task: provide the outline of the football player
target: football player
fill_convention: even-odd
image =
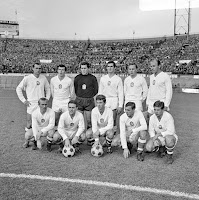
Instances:
[[[95,76],[89,73],[90,64],[87,62],[82,62],[80,65],[80,67],[81,73],[75,77],[74,82],[75,91],[76,95],[76,100],[78,108],[79,111],[84,115],[85,123],[85,128],[86,130],[91,127],[91,111],[95,106],[94,98],[95,96],[98,92],[98,84],[97,80]]]
[[[40,98],[38,102],[39,107],[37,109],[33,111],[32,116],[32,129],[28,129],[26,133],[25,132],[26,145],[27,143],[26,148],[29,146],[29,142],[32,141],[33,143],[33,145],[32,150],[36,150],[37,148],[42,149],[41,137],[52,136],[54,133],[55,118],[55,114],[53,110],[50,108],[48,108],[48,100],[45,98]]]
[[[56,143],[60,143],[60,147],[57,152],[61,152],[63,148],[64,144],[67,148],[68,147],[71,145],[73,145],[75,149],[76,152],[80,152],[79,147],[79,145],[83,143],[85,139],[86,136],[84,130],[85,132],[85,127],[83,114],[76,109],[78,109],[77,104],[78,103],[74,100],[70,100],[68,104],[68,111],[65,112],[61,115],[58,126],[58,130],[53,136],[53,141]],[[62,141],[61,143],[59,142]]]
[[[102,94],[105,95],[106,99],[106,107],[112,108],[114,121],[114,126],[117,126],[116,120],[117,118],[117,114],[118,116],[120,115],[122,111],[124,98],[123,87],[122,79],[117,75],[115,73],[116,65],[114,61],[109,61],[107,64],[107,70],[108,74],[101,77],[99,86],[99,90],[98,94]]]
[[[33,74],[26,76],[23,79],[19,84],[16,89],[16,93],[17,93],[19,99],[24,103],[27,108],[27,124],[25,130],[30,129],[32,124],[31,117],[32,112],[38,107],[38,100],[43,97],[46,97],[49,101],[50,97],[50,87],[48,82],[45,76],[43,75],[41,75],[41,66],[39,63],[35,63],[33,66]],[[24,141],[26,142],[22,146],[26,148],[28,145],[27,141]],[[24,97],[23,92],[24,90],[26,93],[27,98]]]
[[[147,143],[146,146],[146,150],[150,152],[154,151],[154,150],[158,151],[161,157],[163,157],[166,152],[167,156],[167,163],[172,165],[173,161],[173,150],[178,140],[178,136],[176,134],[174,122],[174,120],[171,114],[165,111],[164,102],[158,101],[157,100],[154,104],[154,114],[150,117],[149,124],[149,131],[150,139]]]
[[[72,79],[67,76],[66,75],[66,66],[64,65],[58,65],[57,68],[58,73],[57,76],[53,77],[50,82],[51,92],[53,98],[52,107],[55,113],[55,123],[57,127],[59,119],[59,118],[61,114],[62,113],[68,110],[68,103],[72,97],[72,99],[73,99],[75,95],[74,92],[74,87]]]
[[[124,90],[125,104],[128,102],[134,102],[136,106],[136,110],[144,111],[143,110],[143,105],[142,105],[147,96],[148,88],[145,78],[142,77],[137,75],[137,68],[138,68],[136,64],[130,64],[128,67],[128,72],[129,76],[124,80]]]
[[[87,138],[91,143],[94,142],[93,146],[99,144],[99,140],[100,136],[104,136],[106,139],[107,153],[112,153],[111,144],[114,135],[113,128],[113,111],[109,108],[105,106],[106,102],[106,97],[103,95],[97,95],[96,98],[96,106],[92,111],[91,117],[92,125],[92,129],[88,129],[86,133],[86,136]]]

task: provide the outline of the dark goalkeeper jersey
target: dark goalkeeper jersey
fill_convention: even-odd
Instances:
[[[74,84],[76,96],[83,98],[91,98],[95,96],[98,92],[98,83],[96,77],[94,75],[90,74],[84,75],[80,74],[76,76],[74,80]]]

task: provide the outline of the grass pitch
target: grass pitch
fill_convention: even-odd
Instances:
[[[90,147],[83,145],[81,147],[82,153],[70,158],[66,158],[61,154],[54,153],[58,146],[53,146],[53,151],[49,153],[45,149],[41,151],[32,151],[31,148],[23,149],[22,145],[24,141],[24,131],[26,116],[26,110],[24,106],[18,99],[14,91],[0,90],[0,129],[0,173],[29,174],[34,175],[58,177],[73,179],[78,179],[105,182],[109,182],[119,184],[154,188],[162,190],[177,191],[186,193],[199,195],[198,189],[199,183],[199,171],[198,167],[199,161],[199,136],[198,132],[199,128],[199,108],[198,104],[199,94],[194,94],[174,93],[171,105],[171,112],[174,118],[179,141],[174,152],[174,163],[171,165],[164,164],[165,158],[158,158],[155,153],[151,154],[146,154],[144,163],[136,161],[136,152],[133,152],[128,159],[124,159],[120,148],[114,148],[113,154],[109,155],[105,153],[103,157],[99,158],[93,157],[90,153]],[[160,199],[162,200],[191,199],[158,193],[120,189],[104,186],[100,186],[66,182],[59,182],[51,180],[26,179],[10,178],[0,178],[0,200],[36,199],[40,200],[49,199],[55,199],[59,200],[66,199],[72,199],[76,200],[83,199],[115,200],[132,199],[150,200]]]

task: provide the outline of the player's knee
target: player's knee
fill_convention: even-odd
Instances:
[[[143,130],[145,131],[140,131],[140,139],[145,140],[147,135],[147,131]]]
[[[51,138],[53,138],[54,132],[54,130],[50,130],[49,132],[48,130],[48,136]]]
[[[112,139],[114,137],[114,133],[113,130],[108,130],[106,134],[106,136],[110,139]]]
[[[93,133],[91,128],[89,128],[86,132],[85,136],[86,136],[87,139],[89,139],[93,137]]]
[[[53,136],[53,141],[57,142],[58,141],[62,138],[61,137],[59,133],[57,132],[55,132]]]
[[[25,133],[25,138],[26,140],[30,140],[33,136],[33,134],[32,129],[28,129]]]
[[[149,140],[146,144],[145,149],[146,147],[146,151],[151,152],[153,151],[154,147],[153,141],[151,140]]]
[[[86,133],[84,132],[80,135],[79,140],[79,142],[84,142],[86,138]]]
[[[175,146],[175,144],[176,140],[174,136],[166,136],[165,139],[165,145],[169,148],[171,148]]]
[[[111,145],[112,146],[120,146],[121,144],[121,142],[120,135],[116,135],[113,139]]]

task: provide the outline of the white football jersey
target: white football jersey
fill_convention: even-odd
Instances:
[[[19,84],[16,89],[17,94],[19,99],[24,103],[26,100],[24,96],[23,95],[23,90],[25,91],[27,96],[27,100],[31,102],[31,101],[35,102],[39,100],[40,98],[45,97],[48,99],[50,99],[50,87],[48,81],[45,76],[40,74],[38,78],[31,74],[32,75],[25,76],[21,82]]]
[[[126,113],[122,114],[120,118],[120,135],[122,147],[123,149],[126,148],[127,148],[126,131],[133,131],[134,134],[136,134],[140,131],[147,130],[147,124],[143,114],[141,111],[135,110],[134,114],[132,118],[129,118]]]
[[[40,110],[39,106],[34,112],[33,110],[32,117],[32,125],[33,135],[36,136],[39,131],[40,133],[40,131],[44,133],[48,132],[48,131],[53,129],[55,125],[55,115],[54,111],[50,108],[47,108],[46,112],[42,115],[40,111]]]
[[[104,110],[103,114],[100,113],[98,107],[95,107],[92,111],[91,115],[92,129],[93,133],[94,133],[99,130],[99,131],[101,135],[105,133],[107,131],[113,129],[113,111],[109,108],[105,106],[105,110]]]
[[[147,96],[148,88],[146,81],[144,77],[140,76],[137,75],[137,76],[133,78],[130,76],[127,77],[124,81],[124,92],[125,100],[132,101],[143,101],[145,100]]]
[[[165,112],[164,110],[163,115],[160,121],[158,119],[156,115],[154,114],[150,117],[149,124],[149,133],[150,137],[154,137],[156,133],[157,128],[161,133],[164,138],[167,135],[175,135],[176,133],[175,131],[174,120],[171,114],[166,111]]]
[[[75,115],[72,119],[71,117],[68,110],[61,115],[58,126],[58,131],[61,136],[62,136],[63,140],[67,139],[67,138],[71,139],[71,138],[75,133],[75,136],[79,137],[83,132],[85,130],[85,126],[84,121],[83,114],[78,111],[76,111]]]
[[[98,94],[102,94],[106,96],[106,98],[113,97],[117,97],[119,101],[119,107],[123,107],[124,96],[123,89],[123,85],[122,80],[119,76],[115,75],[114,76],[110,78],[108,74],[101,77],[99,86],[99,90]]]
[[[172,95],[172,85],[171,80],[168,74],[163,72],[161,72],[156,76],[155,77],[153,73],[150,77],[150,84],[148,93],[147,98],[146,104],[149,105],[152,103],[152,104],[158,100],[163,101],[166,107],[169,107],[171,101]]]
[[[74,85],[72,79],[65,75],[65,76],[61,81],[58,77],[58,75],[54,77],[53,77],[50,82],[51,91],[53,99],[56,100],[63,100],[68,99],[74,96]]]

